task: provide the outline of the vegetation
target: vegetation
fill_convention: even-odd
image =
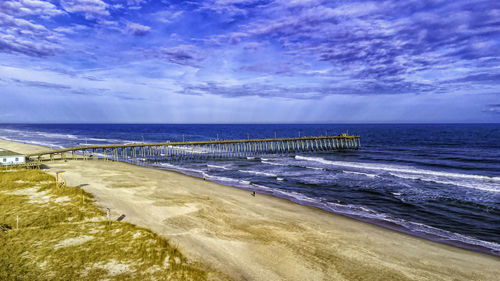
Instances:
[[[176,280],[205,280],[208,274],[195,265],[187,262],[180,252],[165,239],[150,231],[125,222],[108,221],[105,212],[92,203],[94,198],[80,188],[72,187],[56,188],[54,177],[37,170],[13,169],[0,171],[0,280]]]

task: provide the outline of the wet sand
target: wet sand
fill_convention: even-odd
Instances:
[[[436,243],[344,217],[270,196],[258,194],[254,197],[247,191],[168,171],[163,171],[116,162],[75,160],[66,162],[58,161],[51,163],[47,162],[49,174],[59,170],[65,170],[63,177],[69,185],[80,186],[95,196],[97,205],[111,209],[113,218],[126,213],[125,220],[150,229],[168,238],[190,259],[203,264],[215,272],[210,276],[214,279],[258,280],[496,280],[500,274],[500,258]],[[0,140],[0,147],[24,153],[46,150],[46,148]]]

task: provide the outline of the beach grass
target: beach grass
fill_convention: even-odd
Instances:
[[[54,177],[41,171],[18,168],[19,169],[0,170],[0,280],[206,280],[207,272],[198,265],[189,263],[176,247],[170,244],[168,240],[148,230],[126,222],[108,221],[105,212],[94,204],[92,195],[76,187],[56,187]]]

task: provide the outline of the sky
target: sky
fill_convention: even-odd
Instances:
[[[393,123],[500,122],[500,1],[464,0],[351,1],[295,0],[212,0],[202,1],[138,0],[0,0],[0,123],[249,123]]]

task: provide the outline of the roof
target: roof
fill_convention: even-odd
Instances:
[[[23,154],[7,150],[3,149],[0,148],[0,156],[22,156]]]

